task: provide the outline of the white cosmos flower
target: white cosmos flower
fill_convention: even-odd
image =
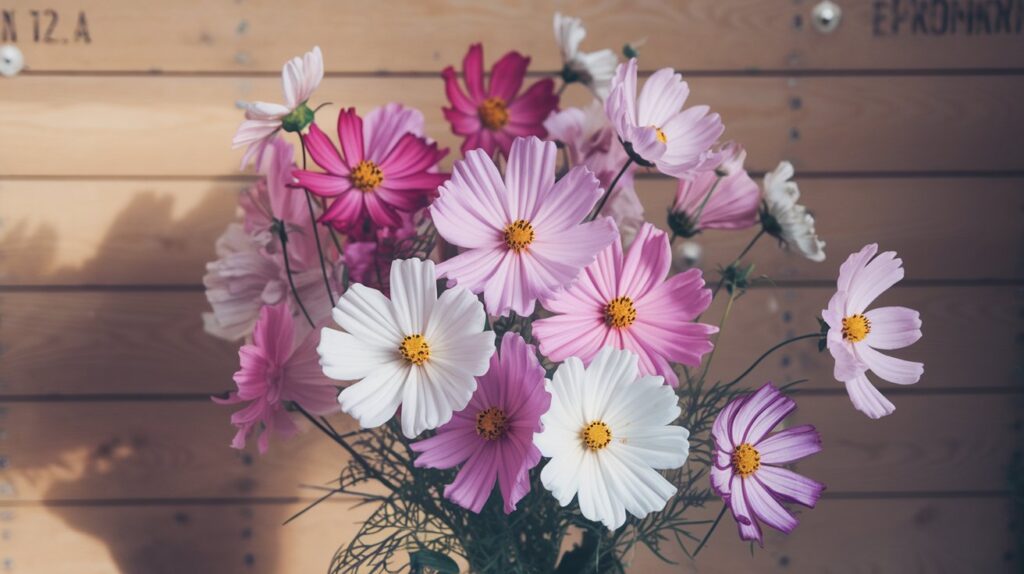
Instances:
[[[587,34],[580,19],[566,16],[555,12],[554,19],[554,33],[565,67],[563,77],[575,75],[575,80],[586,86],[603,102],[609,94],[611,81],[615,74],[618,58],[612,50],[608,49],[588,53],[579,50],[579,46]]]
[[[764,211],[762,221],[766,232],[774,236],[786,247],[797,251],[812,261],[820,262],[825,260],[825,243],[816,235],[814,218],[803,205],[797,204],[800,194],[797,184],[791,180],[795,172],[790,162],[782,161],[775,170],[766,174],[764,178]]]
[[[682,467],[688,455],[688,429],[671,425],[680,414],[677,397],[661,376],[639,376],[637,355],[628,351],[605,347],[586,369],[578,358],[572,357],[563,362],[548,385],[552,398],[550,409],[541,419],[544,430],[533,436],[543,456],[551,458],[541,472],[542,483],[564,507],[578,494],[580,510],[586,518],[603,523],[613,531],[625,522],[627,512],[639,518],[663,508],[677,489],[656,470]]]
[[[448,422],[454,412],[465,408],[477,386],[475,378],[485,373],[495,349],[493,332],[484,330],[485,312],[478,298],[461,286],[452,288],[437,296],[434,262],[415,259],[394,261],[390,274],[391,300],[377,290],[356,283],[340,298],[333,312],[333,318],[344,330],[323,329],[318,349],[324,374],[333,379],[355,382],[340,393],[338,399],[343,411],[358,419],[363,428],[373,428],[386,423],[402,405],[401,421],[403,433],[410,438]]]
[[[245,119],[238,128],[232,142],[234,148],[248,146],[242,161],[243,170],[253,159],[258,163],[263,151],[280,129],[285,128],[291,131],[299,131],[312,120],[313,114],[305,105],[322,80],[324,74],[323,57],[318,45],[301,57],[295,57],[284,65],[282,72],[282,82],[285,104],[261,102],[240,103],[245,110]]]

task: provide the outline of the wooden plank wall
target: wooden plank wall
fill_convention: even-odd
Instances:
[[[744,142],[757,173],[789,158],[828,245],[829,261],[817,265],[782,255],[766,241],[753,252],[760,269],[777,280],[743,298],[724,336],[716,370],[726,378],[782,337],[813,329],[843,257],[871,240],[902,253],[909,279],[882,301],[921,309],[926,337],[902,356],[926,362],[926,375],[918,386],[885,389],[897,405],[896,415],[874,423],[854,412],[831,374],[830,360],[809,347],[793,347],[757,368],[756,377],[781,381],[808,377],[798,419],[819,424],[827,449],[799,469],[830,484],[823,502],[790,538],[772,535],[765,550],[750,553],[724,524],[699,561],[670,568],[639,552],[636,572],[1016,572],[1021,524],[1010,503],[1009,461],[1020,448],[1024,248],[1024,105],[1024,4],[1017,0],[838,0],[845,16],[836,32],[823,35],[812,26],[813,0],[647,0],[467,2],[453,0],[327,1],[0,0],[0,41],[18,44],[29,67],[17,78],[0,79],[0,569],[4,572],[320,572],[365,512],[337,500],[283,528],[280,523],[315,494],[305,487],[330,480],[343,460],[330,444],[311,432],[264,458],[229,450],[227,413],[205,398],[230,386],[237,348],[204,335],[198,314],[206,308],[199,280],[216,238],[234,214],[236,193],[248,180],[234,171],[240,154],[228,146],[239,117],[233,101],[277,98],[280,63],[317,43],[324,49],[328,74],[317,98],[363,109],[397,99],[424,110],[429,134],[447,145],[456,144],[440,114],[444,98],[438,71],[460,61],[468,43],[484,39],[488,62],[512,47],[531,53],[533,75],[552,74],[559,66],[549,18],[556,9],[585,18],[591,34],[584,47],[620,46],[643,38],[641,68],[676,67],[689,76],[695,102],[711,104],[724,117],[728,137]],[[637,184],[651,219],[659,223],[674,189],[669,181],[646,175]],[[702,238],[710,267],[734,256],[748,237],[710,233]],[[565,103],[584,103],[587,94],[572,87]]]

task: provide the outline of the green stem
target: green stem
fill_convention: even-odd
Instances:
[[[320,263],[321,270],[328,299],[333,308],[335,302],[334,295],[330,285],[330,281],[327,273],[325,259],[319,236],[318,225],[313,205],[312,194],[308,189],[304,188],[314,236]],[[300,132],[299,137],[303,156],[302,161],[303,169],[307,169],[307,150],[304,138]]]
[[[340,435],[332,432],[298,403],[293,403],[296,409],[308,420],[321,431],[349,453],[358,464],[372,477],[393,492],[399,492],[398,487],[392,483],[374,468],[369,463],[364,457],[349,444],[347,440]]]
[[[593,221],[601,212],[610,197],[618,182],[632,164],[634,159],[629,158],[612,181],[604,195],[601,199],[592,215],[587,221]]]
[[[730,313],[736,298],[735,293],[731,293],[726,308],[719,323],[719,328],[714,345],[709,355],[700,379],[703,382],[706,378],[713,360],[717,351],[724,327],[724,325]]]
[[[756,360],[742,373],[731,382],[729,384],[730,386],[739,382],[755,368],[766,358],[775,351],[791,343],[807,339],[813,338],[817,339],[822,337],[821,333],[817,332],[797,336],[783,341],[775,345],[765,352]]]
[[[694,552],[692,556],[694,559],[706,544],[722,519],[727,509],[727,505],[723,504],[722,508],[718,515]]]
[[[735,259],[729,265],[732,266],[738,264],[741,260],[754,246],[759,239],[765,234],[765,230],[762,228],[751,240]],[[724,284],[725,277],[722,277],[717,284],[712,293],[712,300],[713,300]]]
[[[303,303],[296,288],[292,274],[287,248],[287,235],[284,222],[278,222],[278,235],[281,246],[286,275],[293,295],[297,304],[311,327],[316,327]]]

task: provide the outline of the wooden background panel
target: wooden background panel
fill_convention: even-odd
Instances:
[[[208,309],[204,295],[197,291],[120,291],[60,292],[0,293],[0,361],[0,393],[13,396],[123,394],[219,393],[233,387],[230,376],[237,368],[237,346],[202,333],[200,314]],[[918,308],[924,318],[924,337],[912,347],[893,353],[903,358],[926,362],[926,375],[918,385],[900,388],[883,383],[883,390],[909,394],[921,390],[1019,389],[1021,310],[1024,301],[1017,287],[904,287],[885,294],[878,305],[904,305]],[[833,288],[757,288],[738,300],[724,330],[710,377],[731,380],[773,345],[789,337],[818,330],[814,319],[827,304]],[[842,390],[833,379],[831,355],[817,352],[815,341],[802,341],[776,352],[749,375],[749,381],[809,379],[804,388]],[[705,316],[706,321],[718,323],[724,306],[723,296]],[[983,355],[986,361],[968,360]]]
[[[227,448],[234,431],[228,422],[232,409],[205,402],[126,402],[8,404],[5,419],[13,439],[5,452],[9,464],[0,474],[15,500],[192,499],[314,497],[319,493],[300,484],[325,485],[334,480],[347,458],[343,450],[313,429],[289,442],[275,442],[267,456],[256,456],[252,444],[247,454]],[[797,464],[797,469],[829,485],[829,493],[892,493],[1006,492],[1005,469],[1014,447],[1013,425],[1021,404],[1015,396],[941,397],[905,394],[897,398],[898,415],[875,423],[855,411],[846,396],[796,396],[799,407],[795,422],[816,424],[822,434],[825,451]],[[357,428],[353,418],[340,414],[330,418],[343,431]]]
[[[0,181],[0,281],[7,285],[86,285],[199,284],[207,262],[214,258],[214,244],[236,212],[237,195],[247,182],[215,180],[8,179]],[[816,216],[818,230],[827,243],[828,261],[817,264],[781,251],[772,239],[764,238],[748,257],[762,273],[776,280],[834,280],[840,261],[869,241],[879,242],[883,249],[898,251],[906,262],[910,280],[1021,279],[1024,275],[1024,180],[1017,178],[803,178],[798,175],[803,201]],[[696,238],[704,250],[703,267],[712,271],[734,259],[756,231],[738,232],[705,232]],[[675,182],[665,178],[640,178],[636,185],[649,221],[666,229],[665,213],[675,194]]]
[[[741,78],[733,77],[699,78],[692,83],[692,103],[709,103],[725,118],[726,137],[741,141],[748,149],[752,171],[772,170],[781,159],[790,159],[803,172],[1007,171],[1024,169],[1024,160],[1008,142],[1014,140],[1024,123],[1024,109],[1015,104],[1024,90],[1024,76],[950,78],[946,77]],[[280,79],[256,78],[60,76],[16,78],[5,84],[5,103],[0,112],[6,135],[0,142],[0,172],[8,176],[31,175],[211,176],[235,173],[242,151],[230,149],[230,140],[242,116],[229,102],[259,98],[278,98]],[[456,149],[458,144],[440,113],[445,103],[441,78],[403,78],[329,79],[320,89],[314,102],[331,101],[336,105],[321,112],[321,122],[332,133],[338,106],[355,106],[364,113],[374,106],[397,99],[425,112],[427,134]],[[583,104],[590,97],[580,88],[569,91],[563,105]]]
[[[1012,0],[985,2],[982,16],[941,18],[941,6],[929,7],[924,26],[915,25],[912,2],[843,2],[844,20],[832,35],[822,35],[811,26],[813,2],[724,0],[630,2],[617,0],[599,2],[535,0],[502,4],[445,0],[388,2],[308,0],[287,9],[267,0],[212,4],[196,0],[173,3],[87,0],[17,1],[4,6],[32,71],[205,72],[277,72],[284,61],[316,43],[323,47],[329,72],[424,72],[459,63],[469,43],[485,40],[492,59],[510,49],[526,50],[534,59],[533,70],[555,71],[562,66],[552,36],[551,15],[556,11],[584,18],[590,35],[583,48],[620,50],[624,43],[648,39],[640,51],[644,69],[672,66],[685,71],[830,70],[901,70],[1021,67],[1021,6]],[[41,13],[39,33],[34,30],[32,10],[52,9],[58,18],[51,35],[46,33],[53,15]],[[501,34],[488,33],[495,22],[501,22]]]

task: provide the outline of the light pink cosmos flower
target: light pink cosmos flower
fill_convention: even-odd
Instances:
[[[437,164],[449,152],[422,136],[423,116],[419,111],[392,103],[369,112],[364,122],[352,107],[339,113],[337,129],[341,148],[341,153],[314,122],[304,140],[312,158],[327,174],[299,169],[293,172],[298,184],[321,197],[333,199],[320,221],[346,232],[363,223],[368,216],[374,226],[395,228],[401,225],[400,212],[413,212],[427,205],[448,175],[437,171]]]
[[[451,421],[439,428],[435,436],[412,444],[411,449],[420,454],[415,461],[415,466],[444,469],[463,465],[453,482],[445,487],[444,498],[476,513],[480,513],[497,481],[502,495],[506,515],[516,510],[517,503],[530,491],[529,471],[540,462],[541,453],[533,443],[533,434],[542,430],[539,418],[549,409],[551,397],[545,388],[545,373],[536,356],[534,347],[526,344],[521,336],[511,332],[504,335],[499,353],[492,355],[488,372],[477,378],[477,388],[467,407],[454,415]]]
[[[906,385],[917,383],[924,372],[923,364],[895,358],[878,351],[905,348],[922,337],[920,316],[917,311],[903,307],[881,307],[867,311],[868,307],[877,297],[904,277],[902,262],[893,251],[878,254],[878,244],[869,244],[856,253],[850,255],[840,268],[837,291],[821,315],[828,325],[827,346],[835,361],[834,377],[844,383],[855,407],[874,420],[892,413],[896,407],[872,385],[866,374],[870,370],[884,380],[897,384]]]
[[[725,130],[718,114],[709,114],[708,106],[695,106],[682,110],[690,89],[680,75],[669,68],[658,70],[645,83],[641,92],[637,96],[637,62],[634,58],[618,66],[609,97],[605,104],[606,112],[621,139],[642,166],[655,166],[661,172],[674,177],[687,177],[690,172],[710,169],[719,164],[722,159],[710,149]]]
[[[769,383],[764,385],[755,393],[733,400],[717,415],[712,431],[715,446],[710,477],[712,487],[731,510],[742,540],[755,540],[763,546],[763,534],[758,520],[787,534],[792,533],[799,521],[783,507],[780,502],[796,503],[813,509],[826,485],[781,467],[822,450],[820,435],[812,425],[800,425],[769,435],[772,430],[796,408],[796,403],[781,393]]]
[[[258,450],[262,454],[268,450],[271,433],[286,438],[296,433],[299,429],[286,409],[287,402],[293,401],[312,414],[323,415],[339,411],[337,391],[330,379],[322,374],[316,349],[320,334],[317,330],[308,328],[297,330],[290,311],[286,303],[262,307],[253,335],[253,343],[242,346],[239,351],[240,369],[233,375],[238,390],[230,393],[226,399],[211,397],[216,404],[228,405],[249,403],[231,416],[231,422],[238,430],[231,444],[232,448],[243,449],[250,434],[258,433]]]
[[[678,378],[671,366],[672,362],[698,366],[703,355],[712,349],[710,335],[718,331],[715,326],[691,322],[707,309],[712,300],[711,291],[705,288],[701,270],[693,269],[666,279],[671,263],[670,244],[665,233],[646,222],[625,255],[619,242],[614,242],[598,255],[597,259],[583,271],[575,284],[542,300],[542,305],[554,315],[533,322],[533,333],[538,338],[540,351],[553,361],[560,362],[571,356],[578,357],[587,365],[603,347],[631,350],[639,356],[639,367],[641,375],[660,375],[674,387],[678,386]]]
[[[293,146],[280,137],[273,137],[261,157],[257,168],[261,177],[254,186],[244,192],[239,199],[243,214],[243,224],[246,231],[258,240],[266,244],[270,244],[278,240],[273,227],[275,220],[284,222],[289,233],[301,231],[309,226],[310,218],[305,196],[302,192],[293,188],[294,179],[291,174],[295,168]]]
[[[612,242],[617,235],[614,223],[609,217],[583,223],[603,192],[593,174],[584,167],[575,167],[555,183],[556,144],[532,137],[515,139],[503,181],[491,157],[481,149],[468,152],[464,160],[456,162],[452,179],[442,186],[440,196],[429,209],[439,234],[448,242],[464,249],[461,254],[438,265],[438,275],[475,293],[483,293],[488,313],[502,316],[510,311],[526,316],[533,313],[537,298],[548,296],[575,280],[581,269],[593,261],[597,253]]]
[[[725,160],[715,171],[700,171],[693,174],[692,179],[679,179],[674,205],[670,208],[669,225],[676,235],[687,238],[691,237],[705,229],[737,230],[754,226],[758,220],[758,212],[761,202],[760,188],[743,167],[746,153],[742,146],[730,143],[721,149]]]
[[[519,94],[530,59],[514,51],[505,54],[492,68],[488,87],[484,87],[483,54],[482,44],[472,44],[464,59],[463,65],[466,93],[459,86],[454,68],[450,66],[442,71],[447,96],[451,106],[443,109],[444,115],[451,125],[453,133],[465,137],[461,149],[464,155],[470,150],[482,148],[489,157],[499,151],[508,158],[514,137],[546,136],[543,122],[558,105],[559,97],[555,94],[553,79],[545,78],[537,81],[524,92]]]
[[[312,121],[313,113],[305,104],[322,81],[324,71],[322,54],[318,46],[301,58],[295,57],[284,65],[282,73],[282,80],[285,103],[279,104],[261,102],[243,103],[246,118],[239,127],[233,139],[233,148],[247,146],[241,165],[242,170],[253,161],[259,163],[263,152],[281,129],[298,132]]]
[[[551,138],[561,142],[566,148],[571,166],[583,165],[592,171],[604,189],[608,190],[616,176],[628,160],[628,156],[618,140],[614,130],[608,121],[600,101],[594,100],[585,108],[572,108],[552,113],[543,123]],[[634,173],[637,167],[633,164],[629,166],[617,183],[600,215],[610,215],[624,234],[628,230],[634,235],[643,221],[644,210],[634,189]]]

